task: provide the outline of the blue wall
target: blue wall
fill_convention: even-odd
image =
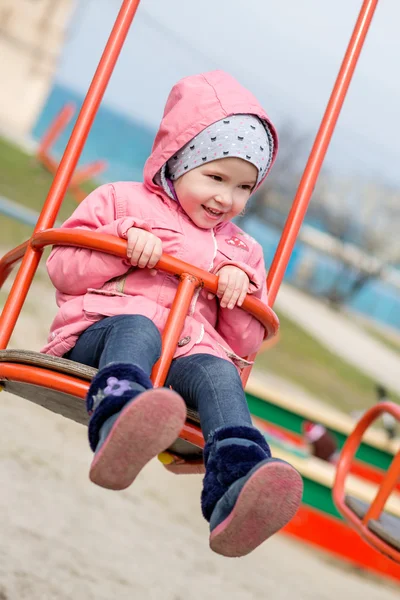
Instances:
[[[79,164],[83,164],[100,159],[106,159],[108,163],[108,169],[100,177],[104,181],[134,180],[138,181],[142,180],[142,171],[146,159],[150,154],[155,132],[139,123],[103,105],[99,109],[86,143]],[[54,154],[60,157],[65,147],[84,98],[71,90],[55,83],[39,118],[32,132],[34,139],[40,139],[52,121],[66,103],[73,102],[77,109],[73,119],[54,146]]]

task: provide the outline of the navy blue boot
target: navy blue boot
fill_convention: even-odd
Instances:
[[[123,363],[112,363],[99,371],[93,379],[87,394],[86,405],[90,418],[88,432],[90,445],[95,454],[90,470],[90,479],[96,484],[109,489],[120,490],[129,486],[146,463],[170,446],[178,437],[186,418],[186,407],[182,398],[175,392],[166,388],[153,388],[151,380],[143,370],[134,365]]]
[[[210,436],[204,449],[204,458],[206,469],[201,500],[203,515],[210,524],[210,548],[223,556],[237,557],[246,555],[283,527],[292,519],[301,503],[303,484],[300,474],[289,464],[284,461],[272,458],[269,446],[260,432],[253,427],[220,427]]]

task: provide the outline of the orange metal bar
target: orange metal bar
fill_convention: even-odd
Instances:
[[[270,349],[277,344],[280,338],[279,333],[279,329],[273,336],[269,336],[265,338],[262,344],[257,353],[255,353],[246,358],[251,362],[255,361],[256,357],[260,354]],[[252,370],[253,365],[242,368],[241,379],[244,389],[246,385]]]
[[[162,337],[162,353],[160,358],[156,363],[152,371],[152,380],[155,387],[159,387],[163,385],[165,381],[176,349],[192,299],[197,287],[202,285],[201,280],[187,273],[183,273],[180,278],[181,280],[174,298]]]
[[[351,38],[334,87],[302,177],[272,263],[267,277],[268,295],[268,303],[272,308],[282,281],[313,191],[346,95],[373,16],[379,0],[364,0],[360,13]]]
[[[83,166],[79,169],[76,170],[71,182],[71,185],[78,185],[98,175],[105,170],[107,166],[107,162],[104,160],[98,160]]]
[[[372,483],[380,485],[383,481],[385,477],[385,472],[378,468],[373,467],[367,463],[356,461],[351,466],[350,474],[354,475]],[[398,481],[393,490],[393,491],[400,492],[400,478],[399,476]]]
[[[340,506],[335,502],[338,509],[347,522],[354,528],[363,539],[369,543],[376,549],[384,555],[389,557],[400,564],[400,552],[393,547],[382,540],[366,527],[363,523],[346,505]]]
[[[63,156],[35,228],[35,233],[53,226],[63,199],[80,156],[85,142],[119,55],[140,1],[141,0],[124,0],[89,89],[84,101]],[[13,331],[41,257],[42,252],[35,251],[33,247],[28,247],[21,265],[0,317],[0,348],[6,348]]]
[[[57,173],[50,190],[39,219],[36,231],[42,230],[53,226],[58,212],[72,176],[74,172],[91,127],[121,50],[138,7],[140,0],[124,0],[86,96],[62,158]]]
[[[73,116],[75,111],[75,106],[73,103],[69,103],[64,105],[53,121],[51,123],[40,141],[40,143],[37,152],[38,155],[45,154],[48,150],[54,143],[69,122]]]
[[[384,412],[388,412],[400,421],[400,406],[390,402],[380,402],[374,406],[365,413],[357,424],[354,430],[347,439],[341,451],[335,478],[333,494],[334,500],[340,507],[343,501],[345,485],[345,480],[349,472],[357,450],[361,442],[363,435],[370,425]]]
[[[99,160],[84,166],[76,171],[73,176],[69,185],[70,189],[76,187],[85,181],[99,174],[105,169],[107,165],[106,161]],[[39,158],[43,166],[52,174],[56,174],[59,164],[56,160],[47,154],[41,154]]]
[[[379,488],[377,495],[363,519],[363,523],[367,524],[369,520],[373,520],[378,519],[382,512],[389,497],[397,486],[400,476],[400,450],[393,459],[385,477],[384,478]]]
[[[86,382],[68,375],[54,371],[28,365],[0,362],[0,379],[9,379],[13,381],[24,382],[39,386],[48,388],[75,396],[82,399],[85,399],[90,382]]]
[[[75,111],[74,103],[70,103],[64,106],[52,122],[42,138],[37,154],[37,158],[46,169],[52,174],[56,174],[59,164],[57,161],[53,159],[50,153],[51,147],[71,119]],[[98,175],[107,167],[107,162],[103,160],[98,160],[77,169],[71,179],[69,187],[71,193],[79,204],[88,195],[78,186],[85,181]]]
[[[204,438],[201,429],[196,425],[186,422],[180,434],[179,433],[179,438],[186,440],[191,443],[200,448],[204,448]]]
[[[29,241],[26,241],[4,255],[0,260],[0,289],[17,262],[18,263],[22,259],[26,251],[29,246]]]
[[[250,375],[252,368],[253,365],[251,365],[244,367],[241,371],[241,379],[243,387],[244,389],[246,385]],[[252,362],[256,359],[257,353],[253,353],[253,354],[245,358],[250,362]],[[270,339],[270,337],[266,337],[265,339]]]
[[[69,394],[78,398],[85,399],[90,383],[62,373],[28,365],[12,363],[0,362],[0,379],[24,382]],[[190,442],[200,448],[204,448],[204,439],[201,430],[197,425],[187,422],[180,433],[179,437]]]
[[[358,532],[365,539],[381,552],[385,554],[400,563],[400,552],[396,550],[391,546],[386,543],[368,529],[367,524],[360,520],[345,503],[345,484],[346,478],[351,469],[352,462],[366,430],[382,413],[388,412],[400,421],[400,406],[390,402],[380,402],[366,412],[357,424],[354,430],[346,441],[342,449],[337,467],[333,490],[333,500],[338,510],[343,516]],[[376,501],[376,508],[383,499],[389,486],[384,482],[385,490],[380,497],[379,491],[376,497],[370,508],[374,507]],[[396,460],[394,469],[392,473],[394,474],[398,468],[398,454],[394,460]],[[375,518],[379,516],[375,510],[372,510]],[[394,489],[394,483],[391,475],[391,483]]]
[[[19,261],[23,255],[24,248],[31,248],[35,251],[40,251],[47,245],[65,245],[74,246],[96,250],[126,258],[126,241],[110,235],[76,229],[67,231],[58,228],[34,233],[30,241],[26,242],[0,259],[0,275],[6,271],[10,273],[11,267]],[[217,276],[168,255],[164,254],[158,263],[156,267],[171,274],[181,276],[185,273],[189,273],[201,281],[204,287],[215,294],[217,290]],[[273,310],[256,298],[248,294],[241,307],[251,314],[261,322],[270,336],[275,335],[279,328],[279,321]],[[5,314],[3,309],[3,315],[0,316],[0,349],[2,341],[1,317]]]
[[[79,229],[67,231],[62,229],[53,229],[33,234],[30,244],[33,249],[41,250],[46,245],[62,245],[75,246],[97,250],[125,258],[126,254],[126,241],[111,235],[81,230]],[[218,280],[217,276],[171,256],[164,254],[155,267],[171,274],[181,276],[185,273],[189,273],[201,281],[204,287],[215,294],[217,290]],[[241,307],[248,312],[262,323],[268,334],[272,336],[276,334],[279,328],[279,321],[273,310],[256,298],[248,294]]]

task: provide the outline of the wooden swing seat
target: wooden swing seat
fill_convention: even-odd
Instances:
[[[43,384],[43,376],[47,370],[56,375],[63,374],[74,380],[87,385],[96,374],[98,369],[66,359],[31,351],[9,349],[11,350],[0,350],[0,361],[4,370],[9,366],[10,376],[1,379],[0,386],[6,391],[33,402],[55,413],[59,414],[80,424],[87,425],[88,419],[84,399]],[[178,438],[168,450],[173,455],[193,463],[202,462],[202,450],[187,440]],[[197,412],[187,407],[187,421],[195,426],[200,427],[200,420]],[[24,380],[19,380],[18,369],[21,365],[25,367],[23,376]],[[174,471],[173,467],[165,461],[165,456],[162,464],[170,470]],[[35,376],[39,376],[40,384],[32,382]],[[31,370],[32,377],[25,377]],[[193,473],[193,468],[188,470]]]

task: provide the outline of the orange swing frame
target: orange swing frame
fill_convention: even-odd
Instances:
[[[52,245],[68,245],[87,248],[126,257],[126,242],[113,236],[78,230],[66,232],[61,229],[52,229],[65,194],[71,182],[83,147],[138,7],[140,0],[124,0],[74,127],[33,233],[29,240],[7,253],[0,261],[0,287],[18,262],[22,261],[0,317],[0,350],[6,349],[24,303],[45,246]],[[364,0],[352,35],[283,231],[267,277],[268,295],[268,305],[264,305],[257,299],[247,296],[242,308],[248,311],[265,326],[267,340],[277,334],[280,322],[272,309],[302,223],[368,31],[379,0]],[[203,285],[207,290],[216,293],[218,277],[164,254],[156,267],[178,276],[180,280],[175,298],[162,339],[162,356],[153,369],[152,379],[155,386],[163,385],[178,342],[188,308],[196,288]],[[84,400],[90,382],[61,373],[25,364],[9,362],[0,362],[0,381],[10,380],[29,383],[69,394]],[[339,464],[337,484],[335,488],[335,500],[347,519],[364,535],[365,531],[344,506],[343,482],[349,467],[350,453],[344,451],[345,460]],[[204,441],[200,428],[187,421],[179,437],[202,449]],[[245,386],[251,368],[247,368],[242,371],[242,381]],[[386,494],[393,482],[389,477],[384,485]],[[377,547],[387,554],[387,545],[380,543]],[[397,470],[400,460],[398,455],[395,460]],[[396,554],[395,559],[399,560],[400,556]]]

